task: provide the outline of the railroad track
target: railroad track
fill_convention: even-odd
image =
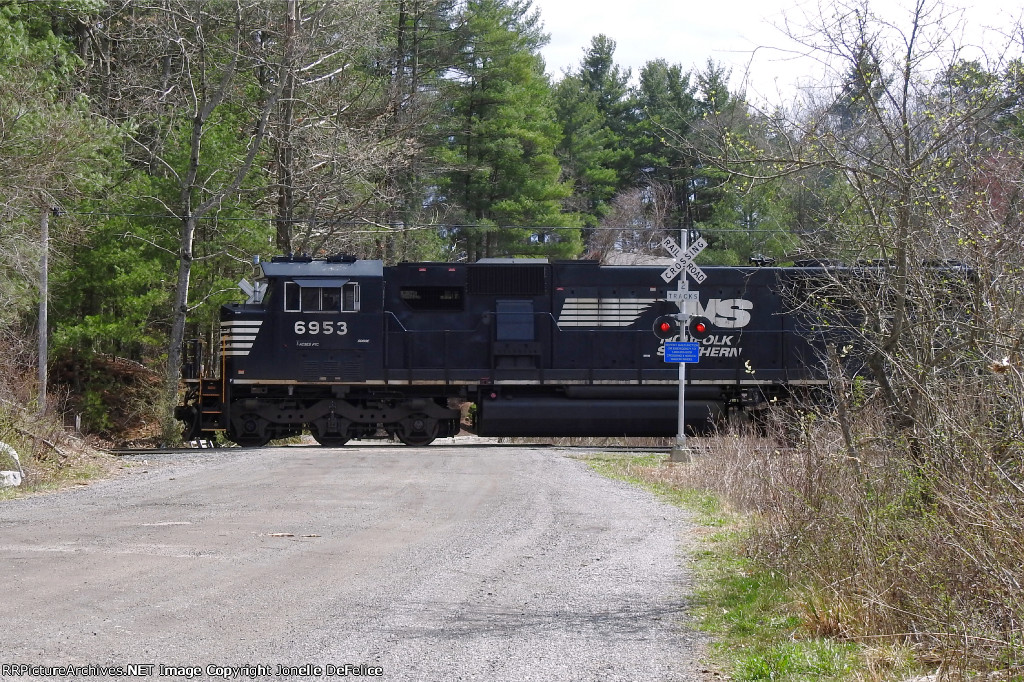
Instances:
[[[603,452],[620,453],[667,452],[671,450],[671,445],[648,445],[638,446],[616,445],[591,445],[526,442],[519,443],[485,442],[461,442],[445,443],[440,441],[423,448],[410,448],[414,450],[429,449],[441,447],[461,449],[492,448],[554,448],[571,451],[590,451],[599,450]],[[170,454],[184,454],[210,450],[227,450],[240,449],[239,446],[231,445],[222,447],[140,448],[111,448],[104,451],[115,456],[128,456]],[[383,441],[365,440],[352,442],[332,449],[347,450],[364,449],[368,447],[399,447],[409,449],[409,446]],[[305,449],[324,449],[322,445],[314,444],[290,444],[282,447]],[[706,448],[693,444],[692,449],[698,452]],[[270,448],[275,446],[261,446],[265,448]]]

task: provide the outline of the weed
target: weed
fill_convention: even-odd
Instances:
[[[945,679],[990,673],[1009,680],[1024,668],[1024,535],[1024,479],[1018,453],[969,446],[968,434],[943,433],[893,436],[889,441],[864,435],[884,420],[859,407],[854,422],[856,466],[851,465],[850,441],[827,415],[797,414],[778,429],[780,436],[728,435],[703,440],[692,463],[677,466],[652,457],[600,456],[592,465],[598,470],[639,484],[673,502],[695,510],[704,524],[722,530],[707,539],[697,559],[708,572],[705,615],[710,629],[723,639],[721,650],[729,666],[754,680],[761,672],[779,678],[821,675],[857,675],[865,679],[885,679],[938,667]],[[811,655],[778,648],[780,641],[811,647],[831,641],[835,659],[855,659],[822,664],[822,652]],[[837,646],[856,642],[853,650]]]
[[[33,410],[29,410],[14,402],[0,399],[0,441],[5,442],[17,452],[24,475],[21,486],[0,488],[0,501],[11,499],[28,494],[56,489],[70,485],[82,484],[104,475],[110,466],[109,456],[99,454],[79,440],[66,434],[58,417],[47,415],[41,416]],[[0,468],[11,466],[0,460]]]
[[[587,463],[591,468],[607,477],[625,481],[643,488],[673,504],[687,509],[695,513],[700,524],[711,527],[725,525],[726,519],[718,497],[707,492],[673,485],[671,481],[660,477],[659,472],[663,471],[668,460],[665,454],[614,454],[603,453],[587,457]]]

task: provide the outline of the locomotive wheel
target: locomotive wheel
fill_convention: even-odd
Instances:
[[[313,433],[312,435],[314,439],[320,446],[327,447],[340,447],[346,444],[349,439],[335,434],[329,434],[322,436]]]
[[[267,444],[271,440],[271,436],[237,436],[233,438],[235,443],[242,447],[261,447]]]
[[[339,433],[321,433],[315,424],[309,424],[309,432],[317,443],[327,447],[340,447],[348,441],[348,437],[344,436]]]
[[[403,420],[399,423],[395,433],[400,442],[409,446],[427,446],[438,436],[439,424],[437,420],[423,414],[415,414]]]
[[[329,430],[327,419],[309,423],[309,429],[312,436],[319,445],[326,447],[340,447],[346,444],[349,439],[346,435],[341,435],[348,432],[348,422],[345,420],[336,420],[334,426],[334,430]]]
[[[231,440],[243,447],[260,447],[268,443],[272,439],[272,435],[269,431],[267,421],[255,414],[245,414],[240,417],[232,420],[234,428],[228,435]]]

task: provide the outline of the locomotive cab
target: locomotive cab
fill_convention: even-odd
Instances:
[[[380,376],[382,362],[380,331],[382,318],[381,301],[383,269],[380,261],[285,259],[276,257],[272,262],[262,264],[262,273],[266,291],[260,302],[226,305],[222,310],[222,333],[224,337],[225,373],[229,383],[240,386],[294,385],[308,383],[363,382]]]
[[[384,269],[381,261],[336,256],[321,260],[304,257],[278,257],[261,266],[262,275],[249,302],[228,304],[221,309],[221,386],[215,407],[209,397],[203,395],[178,411],[186,422],[186,434],[224,430],[227,438],[241,445],[262,445],[271,440],[298,435],[307,430],[322,445],[341,445],[353,438],[391,436],[409,444],[425,444],[440,436],[453,435],[458,429],[459,412],[432,393],[412,393],[389,388],[384,365],[385,352]],[[218,415],[214,424],[210,418],[195,420],[194,414]]]

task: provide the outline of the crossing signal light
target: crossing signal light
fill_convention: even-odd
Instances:
[[[693,316],[689,318],[688,329],[689,336],[692,341],[702,341],[710,335],[711,331],[711,324],[708,318],[701,316]]]
[[[663,340],[675,337],[678,333],[677,327],[678,322],[674,315],[662,315],[657,318],[654,323],[653,328],[654,333],[658,338]]]

